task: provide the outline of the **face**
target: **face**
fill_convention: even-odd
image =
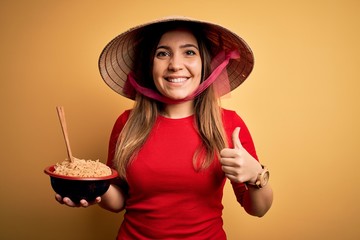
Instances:
[[[177,29],[165,33],[161,38],[155,52],[153,64],[153,70],[152,72],[155,85],[159,92],[166,97],[173,99],[182,99],[188,96],[196,90],[200,84],[202,65],[198,44],[196,39],[190,31],[183,29]]]

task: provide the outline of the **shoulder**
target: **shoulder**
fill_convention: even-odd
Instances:
[[[223,118],[227,118],[231,117],[235,115],[237,115],[237,114],[234,110],[224,109],[226,108],[221,108],[221,113],[222,111]]]
[[[131,112],[131,110],[126,110],[121,114],[119,115],[114,124],[112,132],[112,135],[117,135],[119,134],[126,123],[128,119]]]
[[[121,114],[120,115],[118,118],[119,119],[127,120],[128,119],[130,114],[132,110],[133,109],[128,109],[126,110]]]
[[[121,113],[118,117],[115,123],[115,126],[120,125],[125,125],[125,124],[127,121],[131,112],[131,109],[127,109],[129,110],[125,110],[122,114]]]
[[[254,144],[249,130],[242,118],[234,111],[230,110],[222,109],[222,113],[224,129],[227,135],[228,139],[229,146],[232,147],[232,134],[234,130],[236,127],[240,127],[240,132],[239,137],[241,142],[243,146],[254,158],[258,159],[257,156]]]
[[[223,123],[225,128],[228,128],[233,129],[238,126],[240,127],[245,126],[245,124],[243,120],[235,111],[222,108],[221,110],[222,112],[222,117]]]
[[[131,110],[127,110],[120,114],[115,122],[115,123],[111,132],[109,143],[108,152],[108,156],[107,165],[109,166],[113,166],[113,160],[115,153],[117,142],[119,135],[127,121],[129,117]]]

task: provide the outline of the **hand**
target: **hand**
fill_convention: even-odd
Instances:
[[[258,175],[262,170],[262,168],[260,164],[255,158],[250,155],[242,145],[239,138],[240,128],[236,127],[232,134],[232,140],[234,148],[224,148],[220,153],[220,162],[222,166],[222,169],[228,179],[235,182],[241,182],[243,183],[248,182],[255,183]]]
[[[64,204],[70,207],[83,207],[85,208],[95,204],[97,204],[101,202],[101,197],[97,197],[94,201],[90,202],[89,202],[83,199],[79,201],[81,202],[77,204],[75,204],[70,198],[66,197],[62,198],[63,197],[58,194],[55,195],[56,202],[57,200],[60,204]]]

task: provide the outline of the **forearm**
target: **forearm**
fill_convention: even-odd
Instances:
[[[119,212],[123,210],[125,205],[125,199],[124,195],[121,190],[117,185],[111,184],[107,192],[101,197],[101,201],[99,204],[99,206],[107,210],[114,212]]]
[[[271,187],[268,183],[266,186],[260,189],[257,189],[259,188],[253,186],[249,186],[247,191],[244,194],[243,200],[243,204],[245,211],[251,215],[261,217],[265,215],[266,213],[270,208],[272,204],[273,198],[273,192]]]

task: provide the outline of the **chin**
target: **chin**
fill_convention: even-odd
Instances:
[[[181,100],[189,96],[189,94],[181,94],[177,93],[179,94],[166,94],[165,96],[170,99],[175,100]]]
[[[173,100],[181,100],[186,98],[187,97],[189,96],[187,95],[183,95],[185,96],[169,96],[168,98],[172,99]]]

